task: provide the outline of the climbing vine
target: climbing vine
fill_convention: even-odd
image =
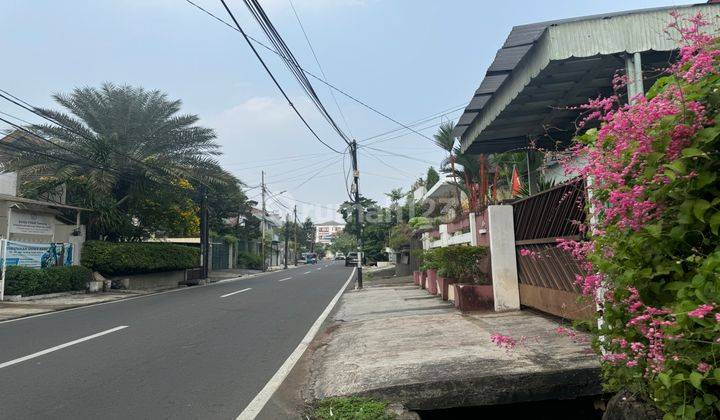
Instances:
[[[644,96],[632,97],[630,103],[621,104],[618,96],[598,98],[581,107],[588,113],[583,123],[586,130],[572,149],[573,162],[586,162],[579,171],[588,181],[588,207],[587,242],[564,241],[558,245],[578,258],[583,274],[577,278],[585,293],[594,296],[601,310],[595,346],[601,353],[605,383],[610,390],[627,389],[644,397],[666,413],[665,418],[720,418],[720,235],[720,73],[720,42],[701,30],[707,24],[700,15],[683,22],[674,14],[670,29],[682,38],[678,59]],[[614,82],[618,88],[626,82],[618,76]]]

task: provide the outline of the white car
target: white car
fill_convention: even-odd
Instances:
[[[345,260],[345,255],[341,252],[337,252],[335,255],[334,259],[337,260]]]

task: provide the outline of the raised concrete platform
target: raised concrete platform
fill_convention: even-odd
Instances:
[[[559,325],[557,321],[530,311],[495,313],[462,314],[444,302],[411,284],[411,276],[398,285],[398,279],[369,281],[365,290],[349,291],[344,294],[325,334],[321,336],[312,360],[312,390],[315,398],[346,395],[363,395],[401,403],[413,410],[488,405],[551,399],[566,399],[601,393],[598,360],[585,342],[581,344],[555,332]],[[518,340],[527,337],[514,350],[508,351],[497,347],[490,339],[492,333],[506,334]]]

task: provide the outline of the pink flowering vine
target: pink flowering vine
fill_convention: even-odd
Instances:
[[[497,333],[495,333],[490,336],[492,342],[496,344],[498,347],[503,348],[509,351],[514,349],[517,344],[516,340],[509,336]]]

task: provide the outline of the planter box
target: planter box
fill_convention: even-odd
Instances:
[[[419,273],[420,281],[420,285],[422,289],[426,289],[427,287],[427,276],[425,271],[420,271]]]
[[[419,286],[420,284],[420,272],[418,271],[413,271],[412,276],[413,274],[413,280],[414,284]]]
[[[435,276],[431,276],[427,275],[429,276],[426,276],[426,288],[431,295],[436,295],[438,292],[437,284]]]
[[[453,284],[455,299],[455,307],[463,312],[487,310],[494,310],[493,285],[488,285],[458,284]]]
[[[456,283],[456,279],[450,278],[438,277],[437,280],[438,288],[438,292],[441,296],[442,300],[447,300],[450,298],[450,294],[452,289],[451,285]],[[454,292],[453,295],[454,298]]]

